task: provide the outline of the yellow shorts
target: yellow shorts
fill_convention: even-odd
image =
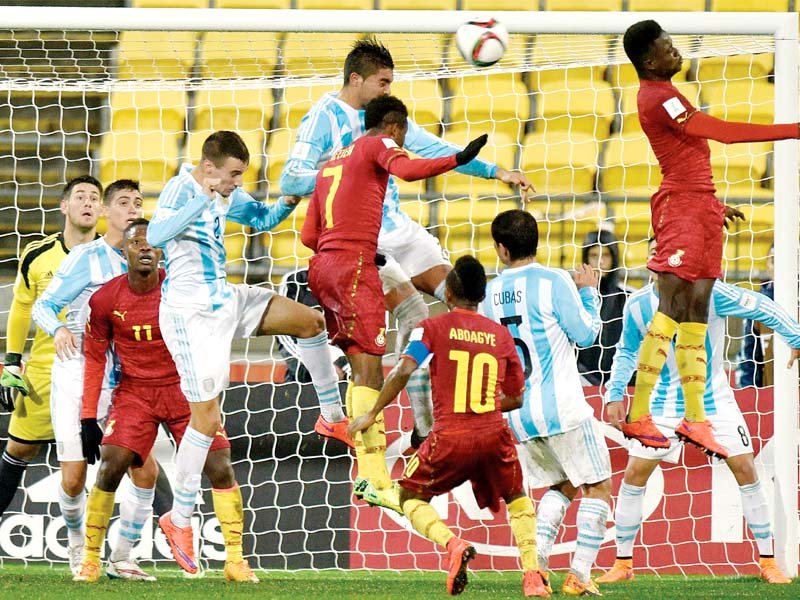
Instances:
[[[25,375],[30,385],[30,396],[17,395],[15,407],[10,419],[8,431],[9,437],[17,441],[41,443],[54,441],[54,435],[51,417],[50,397],[51,375],[49,371],[28,371]]]

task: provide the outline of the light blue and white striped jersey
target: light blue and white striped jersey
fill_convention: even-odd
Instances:
[[[281,174],[280,180],[281,194],[307,196],[314,190],[318,170],[336,151],[351,144],[365,134],[364,110],[358,110],[338,99],[338,92],[330,92],[321,98],[303,118],[298,130],[295,144]],[[425,158],[434,158],[453,154],[462,148],[448,143],[418,126],[412,119],[408,119],[408,130],[403,148]],[[390,233],[410,219],[400,208],[399,189],[395,178],[390,176],[384,201],[381,233]],[[465,165],[455,168],[457,172],[489,179],[494,178],[498,166],[477,158]]]
[[[488,284],[482,310],[486,316],[508,327],[513,337],[525,371],[526,383],[523,407],[507,413],[509,423],[520,441],[560,434],[575,428],[594,413],[583,395],[573,342],[583,347],[591,345],[597,337],[601,324],[599,313],[600,298],[595,288],[578,289],[568,273],[562,269],[548,268],[534,262],[520,267],[508,268]]]
[[[800,348],[800,325],[795,321],[776,303],[764,295],[716,280],[712,292],[709,311],[708,330],[705,343],[708,356],[704,402],[705,412],[710,415],[717,414],[718,407],[733,399],[728,376],[723,366],[725,329],[725,318],[729,316],[753,319],[765,324],[783,337],[792,348]],[[614,358],[610,377],[604,398],[606,402],[622,401],[629,381],[637,367],[639,350],[654,315],[658,309],[659,298],[652,283],[642,288],[629,297],[623,313],[623,329]],[[685,405],[675,356],[674,341],[659,379],[651,395],[651,411],[654,417],[679,418],[684,415]]]
[[[168,182],[159,197],[155,213],[147,231],[148,242],[156,247],[164,248],[167,275],[162,288],[162,301],[169,305],[194,307],[215,311],[233,296],[225,275],[226,252],[223,242],[226,219],[248,226],[258,231],[268,231],[285,219],[295,209],[281,200],[270,204],[258,201],[240,188],[236,188],[228,199],[224,199],[217,195],[211,200],[202,192],[202,187],[192,175],[193,165],[184,164],[177,175]]]
[[[120,250],[110,245],[102,237],[73,248],[61,264],[45,291],[33,306],[32,313],[33,319],[42,330],[53,336],[58,328],[65,326],[81,341],[89,311],[88,302],[92,294],[104,284],[113,278],[127,271],[127,264]],[[67,306],[66,321],[62,322],[57,316]]]

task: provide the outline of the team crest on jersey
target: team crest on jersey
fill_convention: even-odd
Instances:
[[[109,420],[104,433],[105,436],[110,436],[114,433],[115,420]]]
[[[669,257],[668,262],[669,266],[673,267],[677,267],[681,266],[682,262],[682,256],[686,253],[682,250],[677,250],[674,254]]]
[[[378,334],[375,339],[376,346],[377,345],[382,347],[386,345],[385,333],[385,328],[381,328]]]

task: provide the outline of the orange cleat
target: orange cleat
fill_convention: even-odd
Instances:
[[[349,425],[349,419],[345,418],[341,421],[331,423],[326,420],[320,415],[315,424],[314,431],[324,437],[338,440],[344,443],[350,448],[354,448],[354,442],[351,437],[347,434],[347,429]]]
[[[467,571],[468,562],[476,556],[475,548],[467,542],[454,536],[447,544],[447,550],[449,554],[449,569],[447,581],[447,590],[450,595],[458,595],[464,590],[468,582]]]
[[[227,581],[238,582],[259,583],[259,580],[249,565],[248,561],[244,559],[238,562],[228,561],[227,560],[224,566],[224,577]]]
[[[81,563],[78,572],[74,575],[73,580],[75,582],[81,582],[94,583],[100,580],[102,569],[99,560],[84,559]]]
[[[525,597],[550,597],[550,591],[545,587],[541,573],[535,570],[524,571],[523,580],[523,592]]]
[[[198,573],[198,568],[194,552],[193,539],[193,532],[191,526],[182,528],[175,525],[171,520],[171,511],[161,516],[158,522],[161,529],[165,535],[175,559],[179,566],[188,573],[193,574]]]
[[[553,594],[553,590],[550,581],[550,575],[548,571],[544,571],[538,570],[539,573],[542,579],[545,588],[549,594]]]
[[[777,564],[774,558],[769,558],[761,558],[759,562],[760,566],[760,576],[763,581],[770,584],[791,584],[793,580],[785,575]]]
[[[658,429],[652,419],[652,415],[646,414],[631,422],[627,421],[622,424],[622,430],[623,434],[626,438],[638,440],[644,446],[652,448],[661,448],[666,449],[670,447],[670,442]]]
[[[635,577],[632,563],[632,559],[616,559],[611,569],[596,579],[597,583],[610,584],[634,580]]]
[[[700,422],[692,422],[688,421],[684,418],[675,430],[676,435],[682,442],[694,445],[707,454],[722,459],[728,459],[728,451],[716,441],[712,432],[713,427],[708,420]]]
[[[581,582],[577,576],[573,573],[570,573],[567,577],[562,587],[562,591],[565,595],[576,596],[602,596],[602,594],[594,581],[590,579],[588,582]]]

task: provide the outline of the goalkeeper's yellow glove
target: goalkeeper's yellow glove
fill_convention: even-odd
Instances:
[[[8,411],[13,412],[16,393],[26,396],[29,396],[29,388],[28,384],[22,375],[21,364],[21,355],[16,353],[6,353],[2,374],[0,374],[0,405]]]

